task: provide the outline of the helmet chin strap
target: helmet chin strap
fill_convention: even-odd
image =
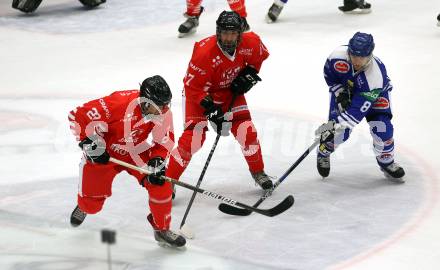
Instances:
[[[371,53],[368,57],[368,61],[358,70],[355,71],[354,75],[356,75],[365,70],[370,64],[372,62],[373,54]],[[350,61],[352,64],[353,65],[351,58],[351,54],[349,54]],[[354,66],[353,67],[354,69]]]

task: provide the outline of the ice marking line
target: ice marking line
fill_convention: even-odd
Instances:
[[[427,178],[427,187],[424,188],[427,198],[421,206],[417,216],[411,219],[402,226],[401,229],[385,240],[374,247],[346,261],[329,268],[331,269],[339,270],[351,267],[367,260],[370,258],[383,252],[399,242],[421,227],[423,223],[430,215],[439,201],[439,197],[438,195],[439,189],[437,181],[438,177],[431,166],[420,156],[415,152],[408,148],[400,145],[401,153],[406,154],[419,169],[424,173],[424,177]]]
[[[20,203],[32,200],[39,197],[43,197],[54,193],[54,191],[31,191],[33,192],[23,194],[16,196],[8,196],[1,199],[0,200],[0,205],[1,207],[6,206],[12,204]]]

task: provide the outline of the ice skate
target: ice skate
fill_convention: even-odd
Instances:
[[[71,226],[76,227],[77,227],[82,224],[87,215],[88,214],[84,212],[78,207],[80,206],[76,206],[72,213],[71,212],[70,222]]]
[[[328,177],[328,176],[330,172],[330,156],[323,156],[319,154],[318,153],[317,160],[317,168],[318,172],[323,178]]]
[[[147,217],[147,219],[150,223],[154,230],[154,237],[160,246],[171,247],[176,247],[176,248],[185,246],[186,242],[186,239],[182,236],[176,233],[171,230],[159,230],[155,224],[153,218],[152,214],[150,213]]]
[[[200,12],[197,16],[190,16],[185,13],[184,16],[187,18],[185,22],[180,25],[178,29],[179,35],[178,34],[179,38],[180,38],[184,37],[192,33],[195,33],[197,28],[199,25],[199,18],[205,8],[201,7]]]
[[[279,5],[275,1],[269,9],[266,17],[266,21],[267,23],[271,23],[276,22],[283,8],[283,5]]]
[[[343,6],[339,6],[338,9],[345,13],[350,14],[366,14],[371,12],[371,4],[363,1],[365,0],[344,0],[344,4]]]
[[[383,171],[385,176],[391,181],[398,183],[403,183],[406,181],[402,178],[405,174],[405,172],[403,168],[398,164],[394,162],[390,164],[385,166],[380,166],[381,171]]]
[[[259,185],[262,189],[267,190],[271,189],[273,188],[273,184],[269,176],[263,171],[255,173],[251,173],[253,178],[255,181],[255,183]]]

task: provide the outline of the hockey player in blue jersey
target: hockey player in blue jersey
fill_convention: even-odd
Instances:
[[[352,129],[365,118],[370,126],[370,131],[373,138],[373,145],[376,158],[381,170],[391,179],[396,182],[403,182],[402,178],[405,174],[403,168],[394,162],[394,151],[393,128],[391,121],[392,115],[389,96],[392,86],[384,64],[373,53],[375,45],[372,35],[364,33],[356,32],[347,45],[338,47],[331,54],[326,61],[324,69],[324,76],[331,95],[330,101],[329,122],[319,127],[315,134],[320,137],[321,142],[318,148],[317,167],[319,174],[323,177],[328,177],[330,170],[330,155],[336,147],[348,139]]]

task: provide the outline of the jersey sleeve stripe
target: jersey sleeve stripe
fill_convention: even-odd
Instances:
[[[334,85],[330,87],[330,91],[333,92],[335,92],[340,89],[344,87],[340,84],[336,84],[338,85]]]
[[[360,121],[355,118],[355,117],[350,114],[346,112],[343,112],[345,113],[341,113],[343,114],[353,121],[357,124],[359,124]]]
[[[340,114],[342,115],[338,116],[338,122],[344,125],[346,125],[351,128],[352,128],[357,124],[345,116],[343,115],[345,114]]]

